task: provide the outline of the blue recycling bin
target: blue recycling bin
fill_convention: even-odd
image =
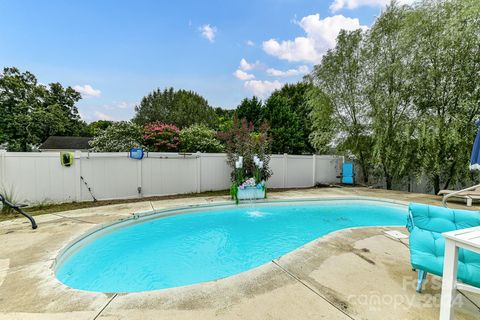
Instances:
[[[342,165],[342,175],[341,180],[342,184],[353,185],[354,183],[354,164],[350,162],[344,162]]]

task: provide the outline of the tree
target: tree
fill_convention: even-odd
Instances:
[[[251,99],[247,98],[243,99],[240,104],[237,108],[235,112],[236,112],[238,118],[241,119],[245,118],[249,123],[251,122],[255,126],[259,126],[262,122],[262,110],[263,108],[262,101],[255,97],[254,95]]]
[[[121,121],[123,122],[114,122],[104,130],[99,132],[90,143],[94,151],[99,152],[126,152],[133,148],[137,148],[142,146],[142,128],[139,126],[130,122]]]
[[[217,117],[216,124],[216,125],[214,129],[218,131],[227,131],[231,129],[233,125],[233,116],[235,112],[233,109],[229,110],[218,107],[214,109]]]
[[[327,153],[331,151],[332,143],[335,137],[336,122],[335,122],[333,105],[331,99],[325,94],[317,88],[313,87],[315,89],[308,92],[307,102],[312,110],[309,116],[312,124],[311,131],[309,138],[311,144],[317,153]]]
[[[310,120],[311,106],[307,101],[307,93],[312,89],[310,84],[301,82],[296,84],[287,84],[280,89],[274,92],[267,100],[263,109],[262,115],[264,120],[267,121],[270,127],[269,131],[272,141],[272,152],[277,153],[290,153],[294,154],[311,153],[313,149],[309,141],[309,136],[311,132],[311,124]]]
[[[222,152],[223,148],[222,144],[220,142],[216,137],[215,131],[210,129],[204,125],[194,125],[181,130],[179,135],[180,141],[180,152],[200,152],[211,153]]]
[[[480,83],[477,78],[480,73],[480,6],[478,1],[462,0],[441,2],[423,1],[409,18],[407,39],[408,45],[413,50],[413,60],[411,64],[411,94],[419,115],[418,131],[420,162],[422,170],[427,176],[436,194],[441,188],[446,189],[453,183],[469,180],[468,163],[472,144],[476,129],[473,121],[480,115]]]
[[[374,143],[374,160],[384,177],[387,189],[391,189],[394,181],[403,179],[413,168],[410,166],[414,163],[415,151],[411,143],[416,125],[415,121],[416,117],[409,90],[408,82],[409,76],[408,70],[412,58],[411,51],[404,39],[405,29],[405,20],[409,12],[410,8],[406,6],[398,6],[394,3],[388,7],[376,21],[369,33],[366,44],[367,57],[366,67],[368,84],[366,90],[367,99],[371,107],[372,117],[372,128]]]
[[[176,91],[172,88],[162,90],[157,89],[143,98],[138,106],[135,107],[135,116],[133,121],[141,126],[154,122],[168,123],[173,124],[180,128],[185,128],[195,124],[203,124],[209,127],[214,128],[216,124],[217,117],[215,111],[202,96],[192,91],[180,90]]]
[[[310,95],[309,102],[312,106],[312,122],[313,130],[310,137],[317,150],[326,145],[326,141],[330,139],[340,146],[339,151],[344,151],[356,159],[362,170],[364,182],[368,184],[371,162],[371,141],[368,137],[370,130],[370,107],[366,101],[364,87],[364,34],[361,29],[349,32],[342,30],[338,35],[336,47],[328,52],[323,58],[321,64],[315,66],[313,71],[309,78],[315,86],[319,89],[319,93]]]
[[[145,125],[144,130],[144,135],[143,137],[146,145],[149,151],[164,152],[174,152],[178,151],[180,141],[179,136],[180,131],[177,126],[169,124],[165,124],[160,122],[153,122]]]
[[[80,100],[81,95],[70,87],[64,88],[60,83],[52,83],[47,86],[38,84],[36,77],[28,71],[23,73],[16,68],[4,68],[3,73],[0,77],[0,144],[7,144],[7,149],[11,151],[30,151],[32,147],[39,145],[51,135],[81,135],[86,127],[85,123],[81,121],[75,104]]]
[[[109,127],[114,123],[113,121],[105,120],[100,120],[92,122],[86,126],[86,130],[85,131],[87,135],[92,136],[96,136],[100,134],[100,132],[105,130]]]

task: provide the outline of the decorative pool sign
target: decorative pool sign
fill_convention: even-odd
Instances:
[[[247,200],[264,199],[265,197],[265,188],[263,187],[260,188],[256,187],[247,187],[243,189],[239,188],[237,192],[237,196],[239,200]]]

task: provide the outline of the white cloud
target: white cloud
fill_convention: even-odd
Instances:
[[[359,19],[355,18],[349,18],[342,15],[334,15],[321,20],[319,14],[305,16],[297,23],[306,33],[306,37],[298,37],[293,40],[285,40],[280,42],[275,39],[271,39],[263,42],[263,48],[266,53],[288,61],[302,61],[310,63],[319,63],[324,53],[335,46],[336,42],[336,38],[342,29],[350,31],[355,30],[360,28],[365,30],[368,28],[360,24]]]
[[[217,29],[215,26],[211,26],[210,24],[208,24],[201,26],[199,29],[203,37],[207,39],[209,42],[213,43],[215,40]]]
[[[97,89],[95,89],[90,85],[87,84],[83,86],[79,85],[76,85],[72,88],[76,91],[80,93],[84,97],[98,97],[101,95],[101,91]]]
[[[334,2],[330,5],[329,9],[334,13],[344,8],[351,9],[349,10],[355,9],[362,6],[371,6],[369,7],[379,6],[383,7],[389,4],[392,0],[334,0]],[[397,2],[400,4],[411,4],[416,0],[401,0]]]
[[[303,65],[295,69],[291,69],[284,71],[272,68],[267,69],[266,71],[268,75],[275,77],[290,77],[302,75],[306,74],[309,72],[309,68],[307,66]]]
[[[266,98],[274,91],[281,88],[284,84],[278,81],[279,80],[271,81],[253,80],[249,80],[244,83],[244,87],[255,95],[261,98]]]
[[[241,80],[247,80],[254,79],[255,77],[255,75],[251,74],[239,69],[238,69],[233,73],[235,77]]]
[[[253,41],[249,40],[247,40],[246,43],[247,46],[253,46],[251,47],[255,46],[255,43]]]
[[[113,117],[101,112],[97,111],[95,111],[94,115],[96,120],[102,120],[115,121],[115,119]]]
[[[132,102],[122,101],[118,102],[116,101],[114,102],[102,105],[102,107],[107,110],[122,109],[129,109],[134,107],[137,103]]]
[[[240,62],[239,68],[244,71],[248,71],[252,70],[261,66],[261,64],[257,59],[257,61],[253,63],[249,63],[245,60],[247,59],[242,58]]]

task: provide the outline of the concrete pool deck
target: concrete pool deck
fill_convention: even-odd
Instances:
[[[370,227],[342,230],[320,238],[282,257],[257,268],[228,278],[190,286],[142,293],[112,294],[88,292],[68,288],[55,278],[52,266],[59,252],[71,241],[89,230],[141,212],[156,210],[179,206],[225,202],[229,197],[200,197],[169,200],[149,201],[82,209],[59,213],[37,216],[38,230],[31,230],[26,218],[0,222],[0,319],[246,319],[438,319],[441,279],[429,276],[424,293],[415,293],[416,273],[411,270],[409,260],[408,241],[401,242],[384,236],[384,231],[393,229],[408,234],[405,228]],[[427,195],[361,188],[325,188],[321,189],[306,189],[269,193],[269,199],[287,199],[345,197],[369,197],[408,202],[412,201],[440,205],[440,198]],[[469,293],[460,293],[460,307],[456,308],[456,319],[480,319],[480,296]],[[467,208],[459,203],[451,206]]]

